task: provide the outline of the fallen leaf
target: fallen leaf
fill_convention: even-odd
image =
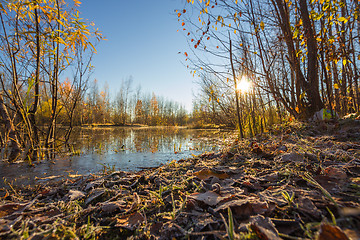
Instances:
[[[189,197],[196,200],[204,203],[210,206],[216,206],[218,203],[227,198],[228,197],[224,197],[218,194],[213,191],[208,191],[204,193],[195,193],[190,195]]]
[[[66,197],[64,198],[66,198],[70,201],[72,201],[80,199],[85,197],[85,194],[83,192],[76,190],[69,190],[68,194],[64,196]]]
[[[301,154],[294,152],[290,153],[283,154],[275,158],[276,161],[285,162],[304,162],[305,159],[304,158]]]
[[[217,209],[214,209],[215,212],[224,211],[229,207],[230,207],[235,217],[239,218],[240,219],[246,219],[250,217],[251,215],[262,214],[268,211],[269,208],[267,203],[259,200],[259,199],[252,197],[248,197],[250,198],[244,199],[234,200],[224,203],[216,208]]]
[[[255,233],[259,239],[266,240],[276,240],[280,239],[280,238],[274,224],[273,223],[270,218],[259,215],[254,217],[249,221],[251,222],[250,227]]]
[[[106,189],[102,188],[98,188],[93,190],[92,190],[89,195],[89,197],[85,200],[84,204],[87,205],[91,203],[93,203],[102,197],[107,191]]]
[[[350,240],[346,235],[339,227],[323,223],[320,228],[320,229],[316,238],[316,240]]]
[[[272,221],[275,225],[278,232],[281,233],[288,235],[290,235],[296,232],[301,231],[301,226],[298,220],[286,219],[272,219]]]
[[[297,202],[298,202],[298,206],[300,211],[303,211],[309,214],[318,219],[321,219],[322,214],[320,210],[316,207],[312,200],[307,197],[301,196],[300,196]]]
[[[115,211],[126,206],[126,202],[124,201],[117,201],[113,202],[106,202],[101,204],[101,209],[103,212],[110,213]]]
[[[104,179],[99,179],[101,180],[96,180],[91,182],[87,184],[84,190],[87,191],[91,189],[91,188],[95,188],[103,184],[104,183]]]
[[[265,190],[261,192],[258,193],[258,195],[260,198],[260,200],[274,203],[280,207],[284,206],[288,204],[286,200],[283,198],[282,193],[283,190],[281,189],[277,190]]]
[[[155,222],[157,223],[153,223],[150,228],[150,232],[152,235],[156,235],[159,234],[161,227],[162,229],[163,223],[161,222]]]
[[[261,181],[275,182],[278,178],[278,174],[279,175],[276,171],[276,173],[272,173],[265,175],[258,179]]]
[[[324,170],[325,177],[326,176],[336,179],[341,180],[343,180],[347,178],[347,173],[346,175],[345,171],[340,168],[332,166],[330,166],[326,168]]]
[[[197,221],[195,222],[194,231],[194,232],[198,232],[205,231],[208,229],[218,229],[220,224],[220,222],[215,219],[212,218],[210,214],[202,213],[201,215],[197,216]]]
[[[127,215],[124,216],[117,219],[116,218],[116,222],[117,222],[115,226],[118,227],[126,228],[130,230],[132,230],[136,229],[137,226],[144,221],[144,219],[143,215],[138,212],[135,212],[135,213]]]
[[[220,179],[225,179],[231,177],[228,174],[224,173],[217,173],[209,169],[203,169],[199,171],[194,173],[195,176],[202,180],[205,180],[211,177],[216,177]]]

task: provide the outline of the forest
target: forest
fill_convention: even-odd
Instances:
[[[191,53],[183,52],[189,64],[187,68],[200,77],[199,83],[202,91],[195,101],[193,116],[202,119],[212,119],[219,124],[236,125],[239,121],[252,136],[273,123],[291,119],[308,119],[323,108],[330,110],[333,117],[359,112],[360,97],[359,92],[359,36],[358,1],[274,1],[189,1],[191,8],[177,11],[182,30],[195,50]],[[238,92],[237,82],[243,78],[252,84],[251,91]],[[236,116],[239,108],[242,112],[241,117]]]
[[[294,119],[307,120],[324,107],[335,117],[359,112],[360,104],[358,67],[359,59],[359,23],[357,15],[358,1],[301,1],[297,3],[278,1],[218,1],[191,1],[183,8],[176,11],[180,27],[193,49],[191,53],[183,52],[187,66],[193,75],[198,77],[199,92],[195,96],[192,113],[187,113],[181,104],[149,93],[141,93],[141,86],[134,87],[132,78],[124,79],[116,95],[110,97],[108,86],[100,90],[96,80],[90,80],[94,68],[91,64],[96,44],[103,39],[100,31],[80,17],[77,8],[81,2],[67,3],[62,1],[42,2],[15,1],[1,4],[2,39],[1,44],[1,112],[3,125],[8,130],[1,137],[2,147],[9,145],[12,150],[9,159],[15,159],[21,149],[28,149],[28,155],[36,158],[38,148],[56,148],[56,142],[66,143],[74,126],[89,124],[104,124],[187,125],[199,128],[207,126],[238,128],[241,136],[254,136],[273,124]],[[57,125],[69,127],[67,133],[62,137],[56,137]],[[241,89],[242,81],[252,86],[246,90]],[[61,78],[71,73],[71,77]]]
[[[0,0],[0,146],[4,162],[11,163],[22,160],[31,163],[44,158],[43,152],[55,153],[62,146],[70,144],[70,137],[76,127],[107,126],[184,126],[190,128],[234,129],[235,133],[219,140],[225,147],[217,152],[207,152],[156,167],[145,168],[138,172],[116,171],[105,164],[103,173],[84,175],[70,174],[59,181],[19,188],[7,183],[10,188],[0,190],[0,238],[17,239],[270,239],[359,239],[360,139],[360,88],[359,84],[360,44],[360,1],[354,0],[183,0],[171,15],[178,20],[178,31],[191,48],[187,51],[179,50],[190,73],[196,79],[199,90],[194,95],[192,112],[187,112],[182,104],[135,86],[132,76],[120,80],[121,86],[115,95],[110,95],[109,86],[99,87],[99,81],[91,77],[95,67],[92,63],[97,44],[107,41],[95,24],[80,17],[81,2],[77,0]],[[122,144],[120,152],[127,147]]]
[[[24,149],[26,156],[30,156],[34,161],[39,157],[39,148],[55,149],[60,145],[67,143],[74,126],[97,124],[109,124],[116,125],[139,124],[152,126],[161,125],[185,125],[188,120],[188,116],[183,106],[176,102],[148,93],[141,93],[141,85],[134,89],[132,85],[133,79],[129,77],[122,81],[121,87],[114,97],[110,97],[108,84],[101,91],[96,80],[89,80],[94,68],[91,64],[92,58],[96,51],[94,46],[103,39],[100,30],[93,28],[94,24],[86,22],[80,17],[78,8],[81,2],[68,3],[64,1],[11,1],[1,3],[1,63],[0,67],[1,84],[0,108],[2,125],[1,148],[10,148],[9,160],[14,161]],[[66,127],[66,133],[59,136],[57,126]],[[71,74],[71,77],[63,77]]]

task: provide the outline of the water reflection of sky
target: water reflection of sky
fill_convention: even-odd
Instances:
[[[157,153],[155,152],[171,153],[192,150],[208,151],[212,146],[209,145],[210,138],[219,135],[219,131],[215,131],[193,130],[177,128],[113,128],[99,129],[89,128],[87,129],[79,129],[77,133],[73,136],[81,136],[73,139],[74,145],[74,149],[78,149],[85,154],[96,152],[102,154],[111,154],[111,152],[121,153],[148,152]],[[202,136],[203,141],[198,140]]]
[[[149,167],[155,167],[173,160],[177,160],[189,158],[193,155],[198,155],[207,151],[216,151],[223,145],[230,143],[225,140],[229,135],[229,132],[223,132],[212,130],[193,130],[182,128],[129,128],[116,127],[112,128],[81,128],[75,130],[71,140],[74,151],[80,151],[81,155],[75,155],[71,156],[68,151],[54,160],[45,160],[37,164],[36,167],[29,167],[25,164],[9,164],[0,163],[0,169],[1,179],[5,178],[11,180],[16,178],[19,179],[18,183],[31,183],[41,181],[41,178],[52,176],[67,176],[70,174],[86,174],[98,172],[103,170],[104,166],[125,171],[134,171]],[[0,181],[0,188],[4,182]]]

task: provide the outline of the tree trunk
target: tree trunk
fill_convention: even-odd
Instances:
[[[299,0],[300,10],[302,20],[305,33],[305,38],[307,41],[308,56],[307,67],[307,71],[308,75],[307,76],[308,80],[305,85],[305,90],[308,97],[310,106],[309,107],[309,114],[312,115],[317,111],[321,110],[323,107],[323,103],[320,96],[319,87],[318,67],[318,63],[317,54],[318,54],[317,45],[316,35],[313,28],[309,15],[307,3],[307,0]]]
[[[317,56],[317,43],[314,30],[310,19],[306,0],[299,0],[301,18],[303,22],[304,32],[308,50],[307,60],[307,80],[301,70],[300,62],[299,58],[296,54],[296,50],[294,46],[293,34],[291,29],[289,12],[287,7],[287,3],[282,0],[271,0],[276,9],[276,12],[286,45],[289,56],[289,63],[292,69],[295,73],[295,80],[297,100],[300,111],[299,117],[305,118],[309,117],[322,108],[323,106],[319,91],[318,67]],[[308,105],[303,104],[304,99],[300,97],[300,89],[306,93],[308,101]]]
[[[29,119],[33,133],[34,143],[32,157],[33,161],[34,160],[36,159],[39,146],[39,140],[35,115],[37,111],[39,103],[39,84],[40,78],[39,80],[40,70],[40,36],[39,21],[38,12],[36,7],[35,5],[34,14],[36,29],[36,66],[34,84],[35,91],[34,92],[34,101],[29,112]]]
[[[232,71],[234,83],[235,89],[236,106],[236,110],[238,121],[239,131],[241,139],[242,138],[244,137],[243,130],[240,113],[239,99],[239,95],[237,89],[237,81],[234,67],[233,63],[232,54],[232,43],[230,38],[230,51],[229,49],[230,55],[230,60]]]
[[[5,105],[3,101],[2,92],[0,92],[0,114],[3,119],[7,133],[4,138],[7,139],[6,137],[7,135],[10,142],[10,154],[8,158],[10,162],[15,161],[19,156],[21,152],[21,149],[19,145],[17,140],[16,131],[12,121],[9,115]]]

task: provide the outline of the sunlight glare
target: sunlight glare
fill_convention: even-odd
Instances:
[[[247,78],[243,76],[240,81],[241,82],[238,82],[237,86],[237,90],[243,92],[248,92],[251,88],[251,83],[250,81],[246,79]]]

